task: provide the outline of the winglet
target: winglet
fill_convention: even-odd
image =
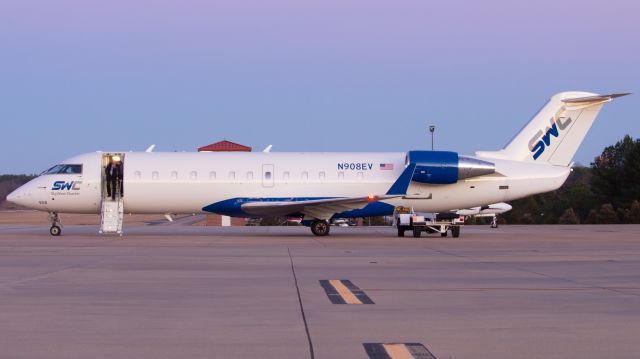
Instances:
[[[415,163],[410,163],[387,192],[386,195],[405,195],[414,173],[416,165]]]

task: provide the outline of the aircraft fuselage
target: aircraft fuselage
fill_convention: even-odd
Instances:
[[[406,152],[374,153],[202,153],[174,152],[164,153],[124,152],[124,209],[126,213],[197,213],[214,211],[226,215],[252,217],[240,209],[237,204],[249,200],[284,200],[356,197],[385,194],[405,169]],[[512,200],[533,194],[554,190],[563,184],[570,171],[570,167],[491,159],[495,166],[495,174],[463,179],[451,184],[430,184],[411,182],[405,195],[379,201],[379,205],[373,205],[342,215],[348,217],[391,214],[395,206],[409,207],[416,211],[431,212],[447,211],[456,208],[469,208],[486,204]],[[104,169],[101,152],[83,154],[66,160],[62,164],[82,164],[82,174],[43,174],[11,194],[9,200],[28,207],[44,211],[67,213],[99,213],[103,194]]]

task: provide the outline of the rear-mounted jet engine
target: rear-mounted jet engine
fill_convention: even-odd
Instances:
[[[412,164],[416,165],[412,180],[416,182],[432,184],[451,184],[463,179],[491,174],[495,173],[495,165],[490,162],[481,160],[471,157],[462,156],[455,152],[441,151],[408,151],[406,159],[406,165]]]

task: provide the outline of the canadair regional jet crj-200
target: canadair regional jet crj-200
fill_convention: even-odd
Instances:
[[[100,152],[83,154],[67,159],[11,193],[6,200],[26,207],[50,212],[51,234],[60,235],[59,213],[102,213],[101,232],[121,233],[123,213],[157,214],[206,212],[238,217],[301,216],[315,235],[328,235],[330,219],[356,217],[390,215],[396,206],[412,208],[417,212],[444,212],[511,200],[558,189],[570,174],[573,157],[604,104],[626,94],[599,95],[585,92],[565,92],[555,95],[502,150],[476,152],[474,156],[464,156],[454,152],[417,150],[405,152],[375,153],[218,153]],[[113,201],[106,193],[106,165],[115,159],[121,161],[123,172],[123,189]]]

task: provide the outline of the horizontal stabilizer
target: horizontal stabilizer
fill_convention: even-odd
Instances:
[[[571,104],[578,103],[592,103],[597,102],[610,101],[616,98],[628,95],[631,93],[614,93],[616,94],[601,95],[582,97],[574,98],[570,98],[562,100],[562,102]]]

